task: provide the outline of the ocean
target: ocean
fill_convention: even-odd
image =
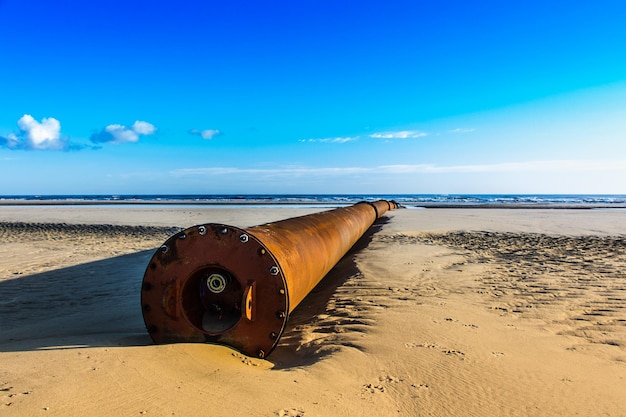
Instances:
[[[73,205],[149,204],[208,205],[303,205],[340,207],[362,201],[374,201],[380,199],[393,200],[406,208],[461,208],[465,207],[480,208],[626,208],[626,195],[621,195],[511,194],[309,194],[182,194],[168,194],[166,195],[10,195],[0,196],[0,205]]]

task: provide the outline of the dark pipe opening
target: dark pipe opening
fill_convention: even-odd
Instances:
[[[241,305],[243,297],[243,289],[237,279],[227,271],[219,267],[209,266],[198,271],[191,276],[183,286],[181,303],[188,322],[198,330],[210,334],[218,334],[228,331],[238,323],[242,316]]]

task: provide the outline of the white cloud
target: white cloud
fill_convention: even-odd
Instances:
[[[201,130],[197,129],[193,129],[189,131],[190,134],[199,136],[206,140],[210,140],[217,136],[223,135],[222,134],[222,132],[216,129],[209,129]]]
[[[428,135],[427,133],[415,130],[406,130],[404,131],[400,131],[380,132],[374,133],[370,135],[370,137],[380,139],[403,139],[418,138],[423,137]]]
[[[15,134],[13,133],[9,133],[6,138],[4,138],[0,137],[1,143],[2,145],[8,147],[6,148],[14,149],[23,147],[23,143],[22,139]]]
[[[626,161],[584,160],[541,160],[539,161],[509,162],[505,163],[464,165],[455,165],[441,166],[430,164],[404,165],[389,165],[378,168],[390,173],[479,173],[490,172],[494,173],[513,172],[569,172],[592,171],[626,171]]]
[[[316,142],[321,143],[345,143],[358,140],[358,137],[337,137],[335,138],[329,138],[313,139],[315,138],[307,139],[302,139],[298,141],[300,142],[305,142],[312,143]]]
[[[24,114],[17,122],[19,129],[19,133],[11,133],[4,137],[0,137],[0,145],[12,149],[49,150],[62,150],[67,148],[67,141],[61,138],[61,126],[59,121],[54,118],[43,118],[40,123],[28,114]]]
[[[475,128],[457,128],[450,130],[447,132],[452,133],[468,133],[472,132],[476,130]]]
[[[116,143],[133,142],[137,142],[139,138],[139,134],[132,129],[130,129],[125,126],[116,124],[105,126],[104,132],[106,132],[106,137],[109,138],[105,141]]]
[[[336,167],[318,168],[296,167],[274,168],[270,169],[262,168],[247,168],[225,167],[212,167],[210,168],[190,168],[171,171],[171,174],[175,176],[202,176],[225,175],[235,175],[239,174],[246,175],[290,176],[313,175],[340,175],[366,173],[371,172],[373,168],[351,167]]]
[[[112,143],[117,144],[122,143],[137,142],[141,136],[144,136],[154,134],[156,130],[155,126],[148,122],[136,120],[130,128],[124,125],[116,124],[108,125],[101,131],[92,135],[90,140],[95,143]]]
[[[469,173],[538,172],[569,172],[592,171],[626,171],[626,160],[603,161],[599,160],[547,160],[489,164],[461,165],[444,165],[426,164],[384,165],[372,167],[334,167],[312,168],[308,167],[260,168],[217,167],[205,168],[191,168],[174,170],[169,173],[175,176],[202,176],[237,175],[298,176],[302,175],[315,176],[337,176],[359,174],[390,174],[394,175],[411,174]]]
[[[156,130],[155,126],[150,123],[143,121],[136,120],[132,126],[132,130],[137,133],[143,135],[150,135],[156,132]]]

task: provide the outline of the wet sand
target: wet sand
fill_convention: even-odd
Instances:
[[[171,234],[190,225],[213,222],[245,227],[322,210],[313,208],[145,207],[0,207],[0,415],[15,416],[205,415],[302,416],[479,416],[626,415],[626,210],[431,209],[393,211],[380,220],[294,312],[278,348],[265,360],[247,357],[227,347],[201,344],[153,345],[144,328],[139,302],[142,275],[154,250]]]

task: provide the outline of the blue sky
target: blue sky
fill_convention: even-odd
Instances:
[[[626,193],[626,3],[619,1],[438,1],[360,1],[196,1],[180,2],[97,0],[86,2],[60,1],[0,0],[0,194],[298,193]]]

